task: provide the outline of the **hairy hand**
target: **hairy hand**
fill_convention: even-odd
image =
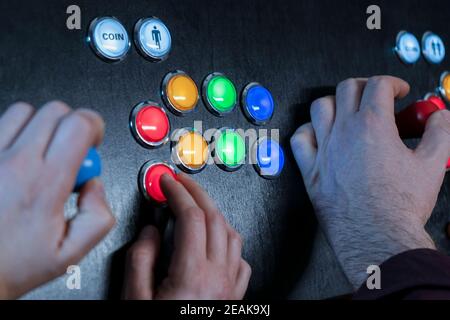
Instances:
[[[400,79],[387,76],[379,76],[368,79],[349,79],[339,84],[335,96],[324,97],[314,102],[311,107],[311,122],[300,127],[291,139],[291,145],[318,218],[343,268],[354,287],[359,287],[366,277],[366,270],[369,265],[378,265],[391,256],[414,248],[434,248],[434,244],[424,229],[434,207],[445,173],[446,162],[450,154],[450,112],[445,110],[433,114],[427,124],[426,131],[418,148],[414,150],[407,148],[400,138],[395,122],[394,107],[395,98],[403,98],[409,91],[409,85]]]

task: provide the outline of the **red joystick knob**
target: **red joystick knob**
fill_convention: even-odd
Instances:
[[[397,125],[399,132],[401,138],[406,139],[414,138],[418,138],[422,137],[426,127],[426,123],[429,118],[434,112],[445,109],[445,104],[443,104],[441,99],[437,97],[430,97],[428,100],[420,101],[414,103],[409,106],[400,112],[395,116]],[[450,158],[447,163],[447,169],[450,169]],[[439,99],[440,101],[436,100]]]
[[[444,110],[446,109],[446,105],[444,101],[440,98],[438,96],[432,95],[426,100],[433,103],[440,108],[438,109]]]
[[[432,114],[440,109],[434,102],[428,101],[419,101],[412,104],[397,114],[396,115],[396,122],[401,138],[405,139],[416,138],[421,138],[425,130],[427,120]]]

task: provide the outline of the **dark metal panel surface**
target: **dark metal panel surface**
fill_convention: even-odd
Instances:
[[[281,141],[287,152],[287,163],[283,175],[276,181],[262,180],[249,165],[234,173],[225,173],[213,165],[194,177],[217,201],[226,218],[242,233],[245,242],[244,255],[254,268],[248,297],[324,298],[349,292],[350,288],[330,248],[318,227],[298,170],[289,149],[289,138],[299,124],[308,121],[309,104],[313,98],[329,93],[337,83],[347,77],[389,74],[400,76],[412,84],[412,92],[405,102],[410,102],[436,87],[440,72],[449,66],[447,58],[442,66],[429,66],[422,59],[415,67],[406,67],[400,63],[391,51],[397,31],[407,29],[419,36],[428,29],[440,34],[446,43],[450,44],[448,1],[375,1],[382,7],[382,31],[369,31],[366,27],[366,9],[373,1],[271,1],[244,0],[238,1],[176,0],[166,1],[43,1],[5,0],[0,3],[0,112],[15,100],[26,100],[38,106],[50,99],[62,99],[74,107],[90,107],[100,112],[107,123],[105,141],[100,150],[103,161],[107,195],[117,219],[117,225],[108,237],[82,261],[82,290],[67,290],[64,276],[30,294],[26,298],[87,299],[117,297],[121,282],[124,246],[135,236],[137,227],[153,219],[154,211],[143,202],[138,192],[136,180],[139,167],[148,159],[169,160],[169,146],[150,151],[143,148],[134,141],[128,129],[128,117],[133,104],[150,99],[162,102],[158,94],[161,79],[169,70],[182,69],[191,75],[198,85],[206,74],[217,70],[228,74],[240,90],[249,81],[259,81],[271,90],[278,106],[273,119],[265,128],[280,128]],[[158,64],[151,63],[143,59],[134,48],[123,62],[111,65],[100,61],[91,51],[84,39],[89,22],[96,16],[113,15],[120,19],[130,33],[135,22],[142,17],[154,15],[164,20],[172,32],[173,50],[168,60]],[[239,109],[224,118],[217,118],[208,113],[201,102],[196,113],[181,118],[169,115],[174,128],[192,126],[194,120],[204,120],[204,128],[228,127],[252,128]],[[450,208],[448,192],[450,184],[447,178],[428,229],[440,246],[450,253],[450,246],[443,232]],[[76,3],[82,8],[82,31],[69,31],[65,26],[67,5]],[[74,197],[67,204],[67,212],[74,212]]]

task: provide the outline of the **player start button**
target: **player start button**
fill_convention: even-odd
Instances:
[[[113,17],[101,17],[93,20],[91,23],[89,28],[88,41],[94,52],[101,58],[107,61],[114,62],[122,60],[127,54],[131,46],[128,35],[126,30],[119,20]]]
[[[134,39],[136,46],[142,55],[152,61],[157,62],[164,60],[167,58],[171,50],[172,43],[170,31],[164,23],[159,18],[154,17],[140,19],[136,24],[134,30]]]

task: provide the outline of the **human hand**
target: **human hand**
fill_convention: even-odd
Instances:
[[[78,171],[89,148],[100,143],[102,139],[104,125],[100,116],[91,111],[81,109],[73,111],[62,102],[50,102],[36,112],[32,106],[24,103],[17,103],[11,106],[0,119],[0,299],[16,298],[37,286],[49,281],[65,272],[67,267],[77,262],[104,237],[115,222],[106,201],[102,183],[97,180],[90,181],[80,191],[78,202],[78,214],[68,222],[64,216],[64,204],[72,192]]]
[[[161,186],[168,200],[168,204],[176,218],[174,236],[174,249],[169,268],[167,277],[157,289],[155,285],[154,272],[160,246],[160,239],[157,229],[151,226],[146,227],[141,233],[138,240],[133,244],[128,253],[123,298],[128,299],[144,300],[153,299],[171,299],[192,300],[215,299],[242,299],[246,291],[251,273],[250,267],[241,257],[242,242],[239,235],[225,220],[222,214],[208,195],[199,185],[186,175],[180,174],[177,181],[167,175],[163,175],[161,179]]]
[[[355,288],[361,285],[367,276],[366,270],[369,265],[378,265],[390,257],[407,250],[418,248],[436,248],[424,227],[432,212],[444,177],[447,160],[450,155],[450,112],[446,110],[434,113],[430,118],[420,144],[415,150],[408,149],[400,138],[395,122],[394,99],[406,96],[409,90],[408,84],[401,79],[385,76],[379,76],[368,79],[349,79],[339,84],[336,90],[336,97],[328,96],[315,101],[311,107],[311,122],[300,127],[291,139],[291,146],[318,218],[348,278]]]

